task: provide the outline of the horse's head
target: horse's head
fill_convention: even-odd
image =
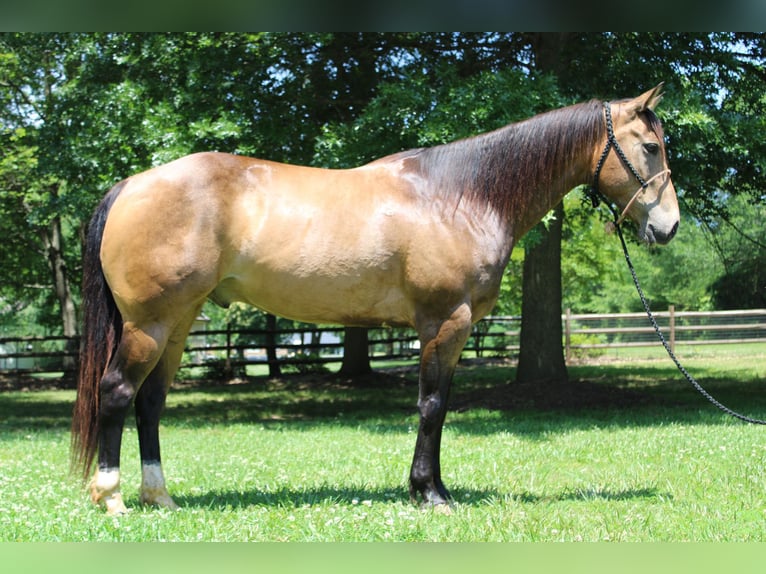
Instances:
[[[680,216],[675,190],[671,180],[665,150],[662,127],[653,110],[661,98],[662,84],[634,99],[604,104],[604,112],[607,128],[607,139],[600,154],[594,157],[595,169],[594,187],[622,210],[618,223],[627,217],[637,223],[639,238],[646,242],[664,244],[670,241],[677,231]]]

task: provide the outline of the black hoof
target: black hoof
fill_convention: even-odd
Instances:
[[[419,503],[424,507],[435,507],[442,506],[449,507],[452,499],[449,493],[442,483],[438,485],[431,485],[421,488],[410,487],[410,497],[413,503],[417,504]]]

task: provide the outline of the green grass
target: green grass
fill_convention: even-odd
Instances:
[[[678,343],[675,348],[675,353],[681,361],[703,358],[710,358],[716,360],[720,358],[727,360],[740,356],[752,358],[759,355],[763,356],[765,344],[761,343],[721,344],[700,344]],[[618,347],[599,349],[595,361],[600,357],[609,361],[630,360],[647,360],[654,359],[664,361],[668,358],[666,350],[657,342],[649,346],[631,347]]]
[[[455,500],[450,517],[412,504],[407,497],[407,476],[415,440],[417,389],[413,378],[353,387],[322,376],[314,383],[305,377],[274,381],[258,378],[239,385],[206,387],[186,385],[171,392],[161,431],[168,487],[183,510],[172,512],[138,506],[139,467],[135,429],[126,427],[123,451],[123,491],[131,514],[120,518],[107,517],[89,502],[80,481],[68,475],[69,420],[73,391],[21,391],[0,393],[0,541],[352,541],[679,541],[760,541],[766,539],[766,508],[764,504],[766,429],[737,422],[721,414],[690,389],[667,360],[634,361],[570,367],[570,376],[581,382],[629,391],[645,398],[632,405],[603,402],[580,408],[526,407],[507,410],[472,408],[448,414],[442,449],[443,474]],[[766,418],[766,350],[756,349],[748,355],[688,357],[688,369],[721,400],[752,415]],[[508,366],[460,366],[455,383],[456,398],[481,389],[493,392],[513,378]]]

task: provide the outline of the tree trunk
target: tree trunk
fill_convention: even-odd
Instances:
[[[339,374],[352,377],[368,374],[372,372],[369,357],[369,353],[368,332],[366,328],[356,327],[345,327],[344,345],[343,349],[344,353],[342,365]]]
[[[561,272],[560,262],[561,250],[561,237],[564,213],[563,205],[559,204],[554,210],[555,220],[550,222],[547,229],[541,222],[535,230],[541,235],[539,241],[526,250],[523,268],[523,281],[522,314],[517,382],[564,383],[569,381],[563,352],[561,311],[562,305]]]
[[[517,382],[539,382],[564,383],[569,380],[564,358],[561,317],[562,307],[561,265],[561,242],[564,213],[563,204],[559,204],[554,210],[555,219],[547,228],[542,224],[538,224],[537,229],[541,237],[540,241],[526,250],[523,269],[522,298],[522,319],[519,360],[517,375]],[[571,37],[571,33],[533,33],[528,37],[535,56],[535,65],[538,70],[559,75],[566,65],[566,45]]]
[[[78,333],[76,309],[68,276],[64,254],[64,243],[60,217],[54,217],[46,228],[41,233],[55,292],[59,306],[61,322],[64,336],[69,337],[66,350],[72,353],[72,356],[64,356],[63,367],[65,371],[74,371],[76,367],[76,356],[77,346],[75,338]]]
[[[281,377],[281,369],[276,352],[276,340],[277,318],[271,314],[266,314],[266,325],[267,329],[266,342],[266,352],[270,377],[275,378]]]

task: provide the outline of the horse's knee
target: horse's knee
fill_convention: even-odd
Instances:
[[[433,426],[439,424],[443,419],[444,401],[439,393],[434,393],[424,398],[418,400],[418,407],[424,432],[430,432]]]
[[[114,370],[110,370],[104,376],[99,385],[100,403],[99,409],[101,417],[109,417],[125,413],[134,399],[136,392],[136,388],[122,376],[121,372]]]

